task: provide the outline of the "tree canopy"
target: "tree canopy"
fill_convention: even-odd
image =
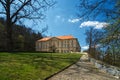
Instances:
[[[120,66],[118,61],[120,61],[120,51],[119,53],[120,49],[120,1],[118,0],[80,0],[80,4],[79,7],[80,13],[77,15],[82,18],[84,19],[82,20],[95,20],[106,21],[110,24],[108,26],[98,30],[96,30],[92,28],[91,28],[88,30],[86,30],[86,43],[89,44],[89,52],[95,59],[98,52],[99,53],[100,53],[102,57],[102,61],[103,59],[104,61],[110,63],[108,64],[116,65]],[[100,46],[96,47],[95,46],[99,45]],[[100,56],[99,54],[98,56]]]
[[[51,0],[0,0],[0,16],[4,17],[6,22],[5,23],[6,25],[5,26],[6,36],[7,40],[6,40],[8,47],[7,46],[8,51],[12,51],[13,45],[13,25],[17,22],[22,20],[22,23],[25,19],[29,19],[32,20],[37,19],[41,20],[45,18],[44,12],[50,7],[54,5],[55,3],[55,1]]]
[[[25,26],[18,25],[14,24],[13,27],[13,51],[35,51],[35,42],[39,39],[43,37],[41,33],[35,31],[30,28],[28,28]],[[6,41],[7,39],[5,35],[6,34],[5,29],[4,25],[5,27],[5,22],[3,18],[0,18],[0,51],[7,51],[7,45]]]

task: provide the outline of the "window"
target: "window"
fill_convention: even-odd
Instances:
[[[59,43],[59,47],[61,47],[62,42],[60,40]]]
[[[73,41],[72,39],[70,43],[71,47],[73,47]]]
[[[41,48],[41,43],[39,43],[38,48]]]
[[[63,41],[61,41],[61,47],[63,47]]]
[[[68,46],[68,44],[66,44],[66,49]]]
[[[63,47],[65,47],[65,44],[63,42]]]
[[[76,47],[76,40],[74,40],[73,45],[73,47]]]

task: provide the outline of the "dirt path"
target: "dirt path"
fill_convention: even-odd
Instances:
[[[47,80],[120,80],[118,79],[117,79],[114,77],[106,73],[101,72],[96,68],[93,66],[94,65],[89,62],[85,60],[87,60],[87,56],[85,55],[86,56],[82,56],[81,60],[79,61],[75,64],[71,66],[65,70],[54,76]]]

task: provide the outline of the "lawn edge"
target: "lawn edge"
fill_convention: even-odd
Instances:
[[[80,59],[76,60],[78,61],[72,63],[72,64],[69,65],[57,72],[56,72],[53,74],[45,78],[44,80],[47,80],[56,75],[68,68],[73,65],[77,63]]]

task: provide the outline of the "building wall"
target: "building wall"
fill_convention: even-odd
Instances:
[[[71,52],[80,52],[80,46],[77,39],[75,38],[71,39],[67,39],[63,40],[53,37],[53,38],[47,41],[37,41],[36,44],[36,51],[42,51],[49,52],[53,52],[54,49],[55,51],[56,52],[64,53]]]

